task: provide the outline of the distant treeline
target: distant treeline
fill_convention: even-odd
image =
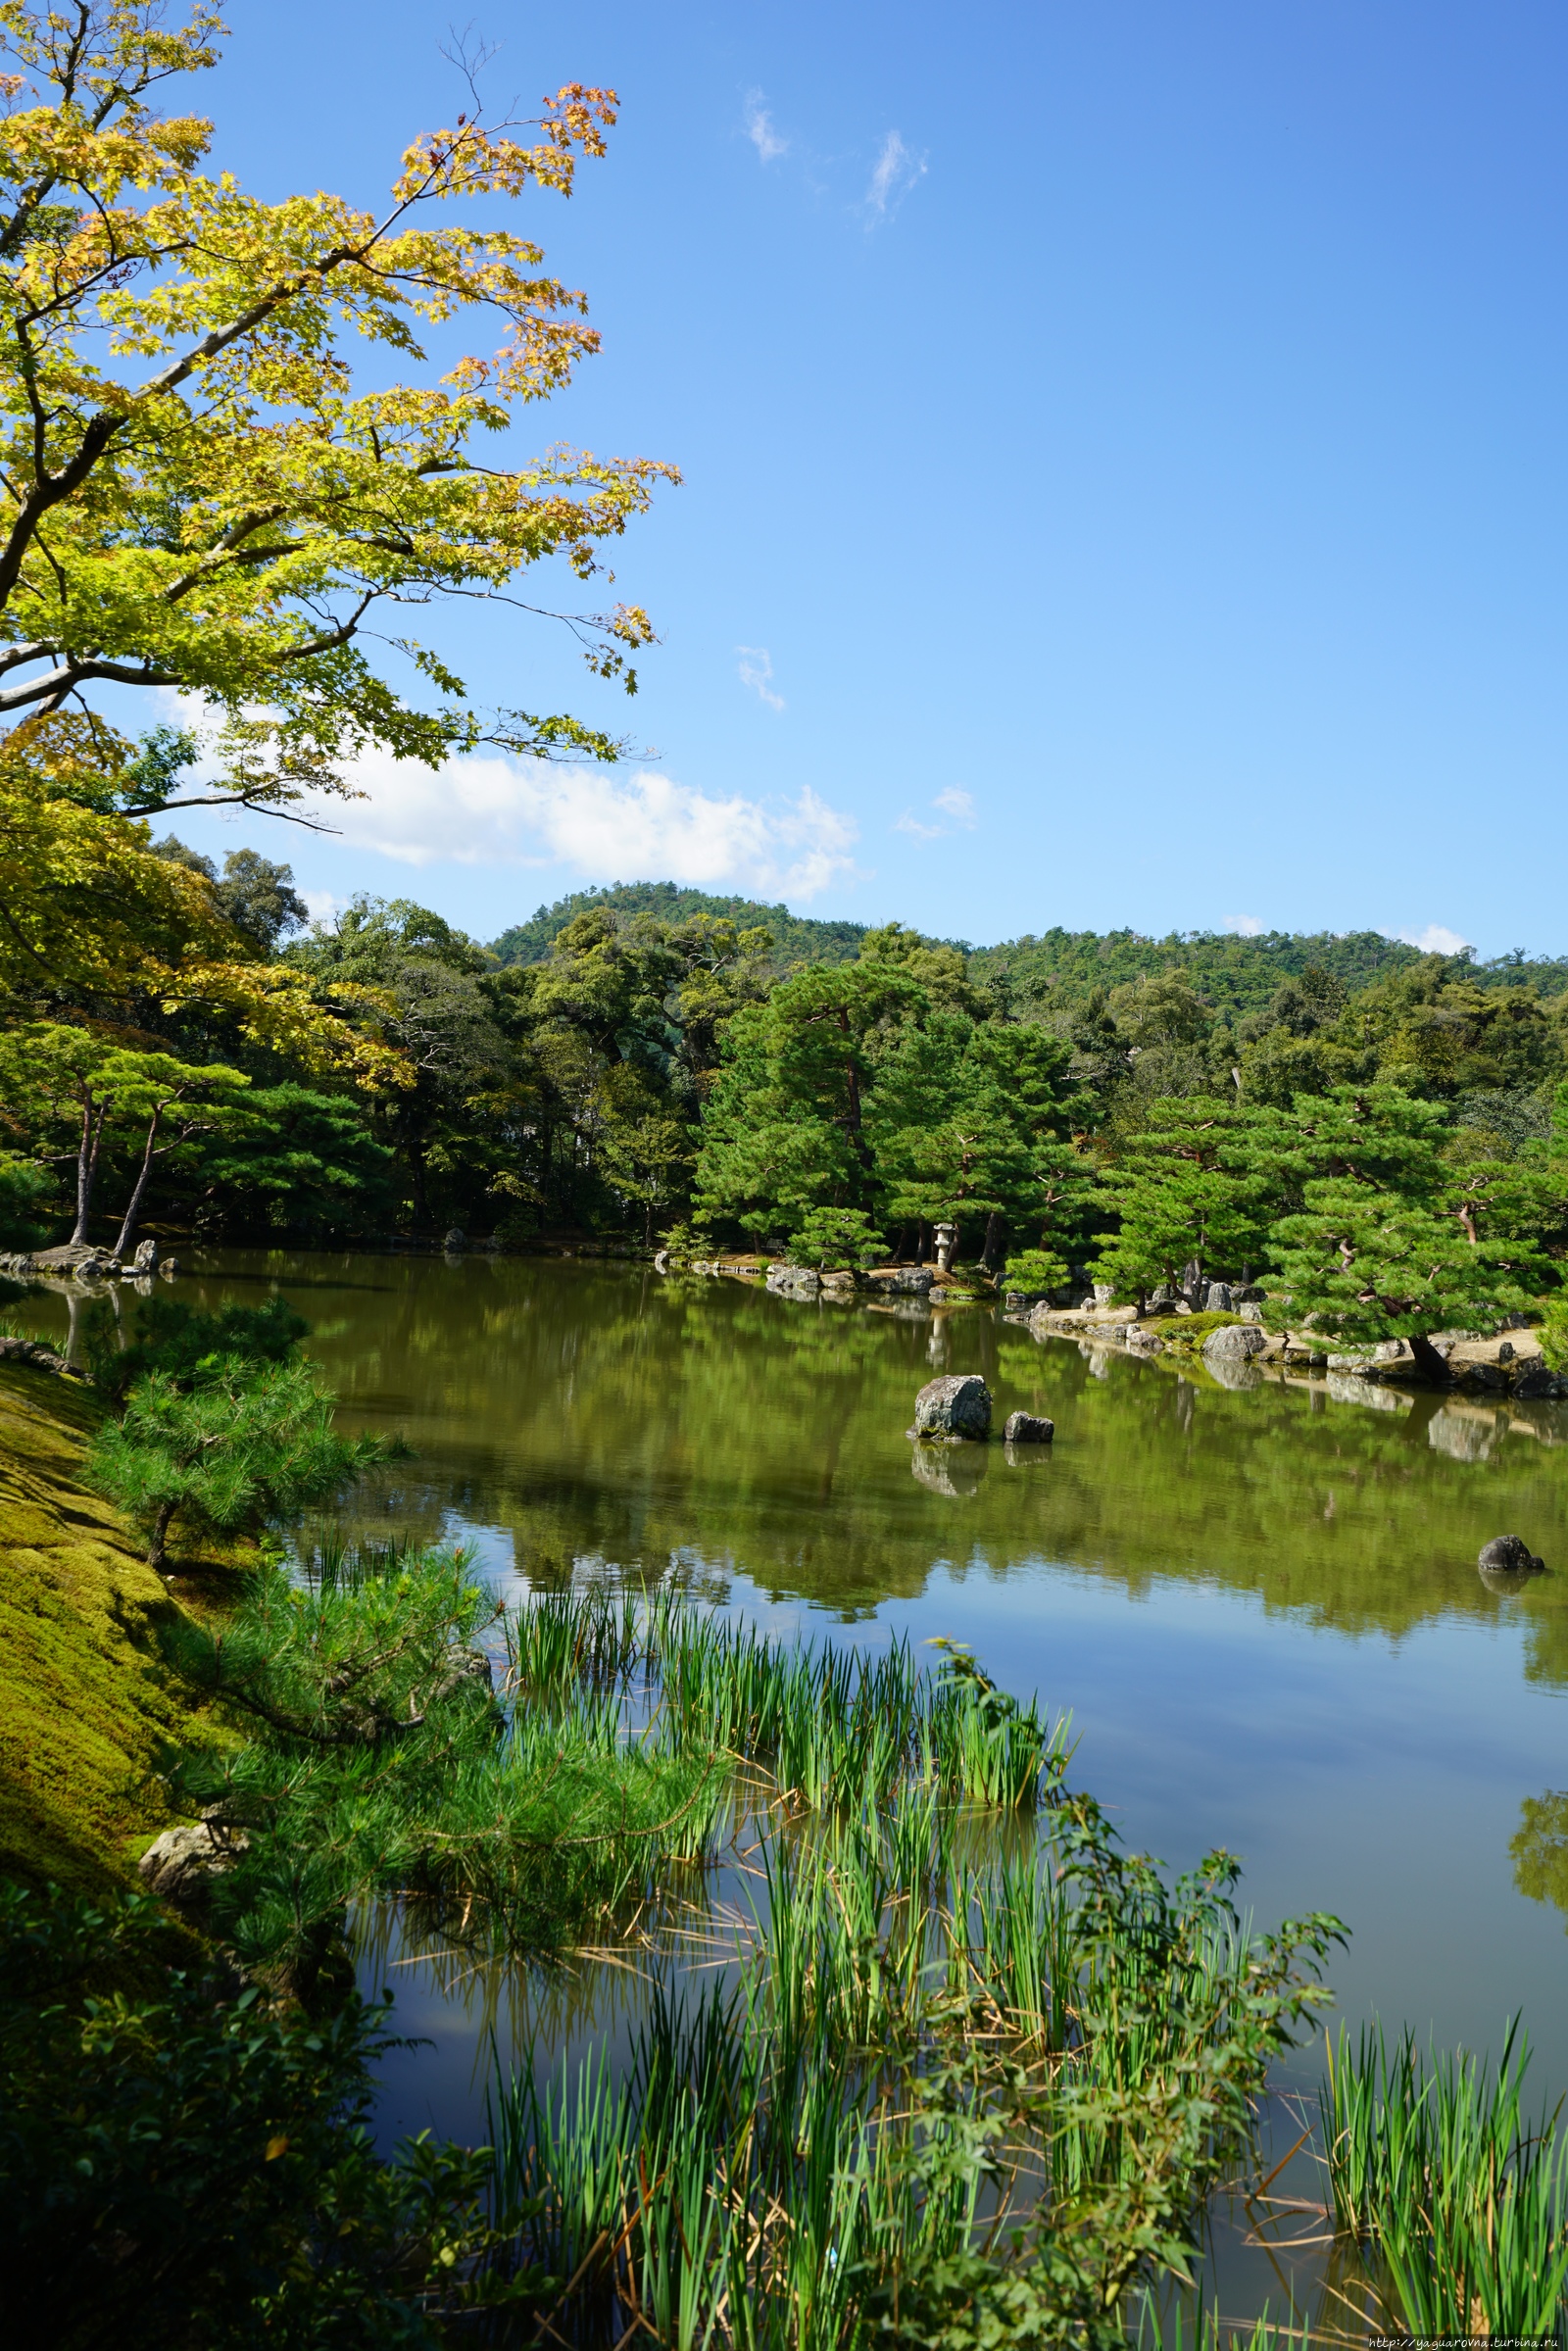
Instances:
[[[1453,1233],[1467,1254],[1437,1286],[1453,1300],[1488,1259],[1491,1303],[1551,1287],[1568,1229],[1568,1170],[1557,1093],[1568,1076],[1568,961],[1433,955],[1378,935],[1049,933],[976,951],[903,928],[815,921],[747,900],[648,883],[575,894],[483,946],[416,903],[358,900],[330,921],[308,926],[287,868],[241,851],[220,871],[170,836],[135,864],[123,958],[111,984],[59,969],[46,993],[20,966],[1,1047],[8,1150],[0,1153],[0,1247],[71,1233],[126,1247],[138,1230],[311,1244],[464,1233],[523,1247],[554,1235],[672,1237],[677,1249],[770,1245],[821,1261],[927,1251],[937,1222],[958,1224],[960,1255],[1044,1290],[1090,1264],[1141,1296],[1197,1259],[1224,1272],[1277,1258],[1314,1185],[1361,1184],[1324,1209],[1344,1278],[1347,1248],[1366,1272],[1371,1226],[1351,1248],[1346,1217],[1386,1197],[1425,1248]],[[145,946],[201,919],[239,960],[180,998]]]

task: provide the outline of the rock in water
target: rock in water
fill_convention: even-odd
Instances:
[[[1004,1438],[1008,1445],[1021,1443],[1050,1444],[1054,1438],[1054,1422],[1048,1418],[1035,1416],[1020,1410],[1010,1414],[1004,1425]]]
[[[765,1286],[768,1294],[798,1300],[813,1300],[820,1295],[821,1277],[815,1268],[775,1263],[767,1268]]]
[[[158,1263],[158,1245],[155,1239],[146,1239],[137,1246],[132,1260],[132,1271],[138,1275],[149,1275],[156,1271]]]
[[[947,1375],[927,1383],[917,1395],[912,1437],[985,1440],[990,1434],[992,1396],[983,1380],[977,1375]]]
[[[1483,1573],[1526,1574],[1544,1572],[1544,1562],[1532,1554],[1524,1541],[1516,1535],[1510,1534],[1494,1539],[1484,1545],[1478,1557],[1478,1565]]]
[[[1220,1327],[1209,1334],[1202,1344],[1201,1352],[1206,1362],[1212,1365],[1219,1363],[1243,1363],[1265,1350],[1267,1344],[1266,1334],[1254,1324],[1237,1323]]]

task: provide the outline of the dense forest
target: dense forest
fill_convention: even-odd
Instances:
[[[958,1226],[957,1259],[1040,1295],[1092,1276],[1141,1302],[1191,1273],[1245,1278],[1273,1265],[1371,1336],[1419,1294],[1426,1320],[1497,1312],[1551,1292],[1568,1223],[1568,1144],[1556,1115],[1568,1058],[1563,963],[1429,955],[1380,936],[1046,934],[976,951],[901,927],[815,922],[745,901],[648,883],[577,894],[485,946],[416,903],[361,898],[329,921],[309,925],[287,865],[242,850],[217,867],[177,839],[116,826],[122,946],[117,975],[12,955],[5,1056],[7,1247],[74,1238],[126,1251],[141,1233],[295,1244],[439,1240],[451,1231],[514,1248],[618,1238],[697,1254],[739,1245],[834,1264],[930,1256],[937,1223]],[[170,925],[198,926],[237,982],[172,1000]],[[125,773],[158,773],[172,794],[195,745],[165,732],[119,751]],[[59,790],[81,747],[41,723],[31,757]]]

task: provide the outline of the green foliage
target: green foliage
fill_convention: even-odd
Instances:
[[[1533,2124],[1523,2115],[1522,2086],[1530,2051],[1514,2018],[1494,2069],[1466,2051],[1440,2057],[1428,2071],[1407,2029],[1391,2052],[1380,2025],[1363,2030],[1353,2050],[1343,2027],[1321,2096],[1336,2225],[1347,2236],[1370,2239],[1392,2278],[1394,2311],[1410,2335],[1481,2334],[1554,2337],[1560,2329],[1568,2288],[1568,2138],[1557,2133],[1555,2113]]]
[[[1519,1891],[1535,1901],[1549,1902],[1563,1912],[1568,1933],[1568,1792],[1550,1789],[1539,1798],[1524,1798],[1521,1807],[1520,1827],[1510,1841],[1514,1880]]]
[[[216,1630],[184,1622],[170,1629],[167,1653],[186,1686],[249,1730],[246,1740],[187,1754],[175,1777],[182,1797],[243,1837],[211,1890],[211,1918],[241,1957],[311,1996],[339,1976],[347,1906],[385,1894],[412,1906],[409,1930],[473,1936],[535,1952],[622,1910],[672,1857],[705,1850],[721,1790],[710,1750],[624,1748],[613,1717],[592,1704],[537,1705],[506,1715],[497,1707],[483,1642],[500,1613],[461,1553],[393,1548],[326,1554],[309,1584],[269,1559],[248,1578],[234,1612]]]
[[[883,1261],[886,1246],[861,1209],[816,1208],[809,1212],[789,1244],[791,1257],[796,1262],[820,1268],[865,1268]]]
[[[1063,1287],[1069,1279],[1069,1268],[1063,1259],[1044,1249],[1026,1249],[1008,1253],[1004,1268],[1006,1287],[1028,1293],[1048,1293]]]
[[[650,914],[662,923],[679,923],[699,914],[730,922],[742,929],[764,929],[769,937],[769,970],[782,971],[802,962],[835,963],[855,957],[867,931],[863,924],[796,916],[783,905],[767,906],[742,898],[712,894],[668,883],[645,882],[583,890],[538,910],[528,921],[511,926],[492,943],[491,951],[502,964],[527,965],[544,960],[558,936],[580,914],[605,908],[619,919]]]
[[[115,1502],[149,1539],[149,1564],[161,1566],[174,1520],[187,1540],[258,1529],[270,1518],[326,1498],[395,1450],[389,1440],[368,1434],[345,1440],[332,1430],[332,1402],[308,1365],[287,1361],[259,1364],[225,1354],[203,1362],[189,1383],[167,1371],[152,1371],[129,1393],[122,1419],[105,1423],[87,1450],[83,1481]]]
[[[383,2015],[350,1997],[323,2017],[169,1961],[176,1946],[158,1904],[140,1894],[98,1902],[0,1885],[0,2240],[6,2261],[8,2340],[75,2351],[113,2341],[131,2351],[220,2351],[226,2346],[433,2345],[444,2338],[442,2316],[539,2289],[533,2277],[488,2283],[475,2273],[498,2241],[485,2201],[490,2179],[483,2154],[413,2140],[389,2164],[375,2156],[369,2131],[374,2061],[386,2042]]]
[[[120,1327],[111,1314],[102,1312],[92,1327],[87,1355],[95,1386],[118,1400],[150,1372],[166,1374],[186,1390],[213,1376],[223,1361],[257,1366],[294,1361],[299,1342],[308,1335],[309,1325],[281,1297],[270,1298],[258,1307],[231,1303],[209,1313],[179,1298],[147,1298],[138,1311],[136,1338],[123,1347],[114,1344]]]
[[[48,1170],[35,1162],[11,1153],[0,1153],[0,1249],[23,1252],[42,1245],[48,1237],[48,1224],[43,1213],[56,1188]]]

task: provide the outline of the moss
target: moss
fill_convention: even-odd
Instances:
[[[1243,1318],[1231,1312],[1216,1311],[1150,1318],[1144,1326],[1157,1335],[1168,1347],[1198,1349],[1212,1331],[1241,1322]]]
[[[75,1469],[101,1409],[90,1396],[43,1370],[0,1364],[0,1871],[35,1884],[47,1880],[93,1890],[127,1875],[135,1856],[171,1816],[155,1763],[166,1742],[194,1734],[195,1720],[159,1654],[156,1628],[177,1608],[112,1508],[76,1483]]]

